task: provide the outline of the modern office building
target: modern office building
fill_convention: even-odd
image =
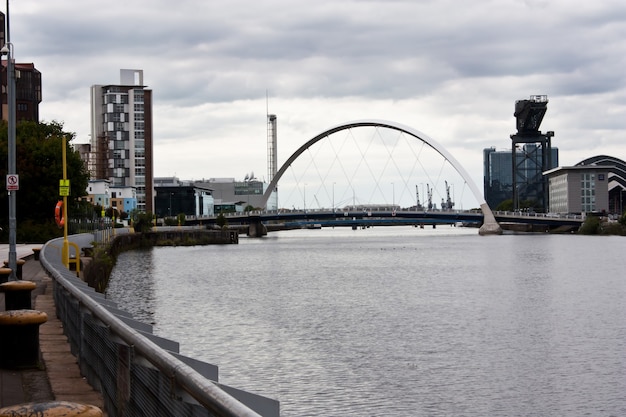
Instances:
[[[91,165],[90,170],[94,179],[107,179],[113,188],[120,187],[135,187],[137,202],[137,209],[142,212],[154,212],[153,183],[152,95],[152,91],[143,84],[143,70],[129,69],[120,69],[120,84],[96,85],[91,86]]]
[[[14,66],[16,74],[15,91],[15,99],[16,103],[15,118],[17,122],[24,120],[39,122],[39,105],[42,100],[42,93],[41,74],[35,67],[33,63],[18,63],[16,62]],[[0,118],[5,121],[8,120],[7,73],[7,61],[3,58],[1,69],[1,95]],[[4,46],[6,41],[5,28],[5,14],[0,11],[0,48]]]
[[[216,213],[220,212],[220,207],[230,207],[222,211],[227,211],[231,208],[240,207],[244,208],[249,206],[260,209],[267,208],[269,210],[275,210],[276,208],[272,206],[269,201],[266,208],[262,202],[263,195],[269,184],[256,179],[253,173],[246,176],[243,181],[237,181],[233,178],[212,178],[208,180],[196,181],[194,185],[213,190],[215,202]]]
[[[553,213],[574,213],[609,212],[609,177],[608,172],[611,167],[594,165],[581,165],[570,167],[561,167],[550,170],[545,173],[548,179],[549,187],[549,211]]]
[[[608,174],[608,212],[615,214],[623,214],[626,209],[626,162],[618,158],[605,155],[600,155],[588,158],[576,164],[576,167],[583,166],[591,166],[606,167]]]
[[[214,207],[213,190],[209,188],[203,187],[188,181],[181,181],[175,177],[160,177],[154,179],[155,185],[155,213],[159,218],[166,217],[174,217],[180,214],[201,218],[207,216],[212,216],[215,214]]]
[[[484,194],[485,200],[493,210],[502,202],[513,199],[513,189],[514,185],[513,176],[514,169],[512,159],[512,150],[497,151],[495,147],[483,149]],[[515,150],[516,157],[515,170],[517,175],[516,182],[518,190],[518,197],[520,202],[531,201],[538,202],[547,201],[547,196],[542,195],[543,191],[543,178],[542,165],[536,161],[543,161],[542,147],[535,144],[526,144]],[[558,167],[558,148],[552,146],[551,151],[551,168]]]

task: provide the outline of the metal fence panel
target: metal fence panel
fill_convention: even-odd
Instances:
[[[256,417],[261,416],[279,417],[279,405],[277,401],[218,384],[202,375],[218,375],[217,367],[191,359],[181,360],[182,356],[166,351],[163,346],[178,350],[177,343],[154,336],[147,337],[143,332],[152,333],[152,326],[132,319],[125,311],[120,315],[114,314],[117,309],[100,297],[92,294],[90,289],[78,282],[73,272],[67,270],[60,261],[60,243],[56,240],[45,244],[40,255],[41,264],[53,279],[53,288],[58,317],[62,322],[73,353],[77,358],[81,371],[92,386],[102,392],[106,411],[110,417],[135,416],[209,416],[213,417],[230,416]],[[194,365],[201,371],[196,371]]]

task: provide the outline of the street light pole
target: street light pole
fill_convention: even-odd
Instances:
[[[16,122],[15,79],[15,72],[13,58],[13,46],[9,41],[9,34],[7,29],[7,42],[0,51],[1,54],[7,56],[7,95],[8,117],[8,164],[7,179],[10,177],[16,179],[18,178],[16,174]],[[8,266],[12,271],[10,277],[11,280],[16,280],[17,261],[16,250],[16,204],[17,188],[8,190],[9,184],[7,180],[7,188],[9,203],[9,243]],[[8,26],[8,8],[9,4],[7,0],[7,28]],[[19,180],[17,184],[19,187]]]

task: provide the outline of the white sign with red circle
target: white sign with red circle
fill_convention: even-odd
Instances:
[[[19,176],[16,174],[9,174],[7,175],[6,176],[6,189],[9,191],[19,190]]]

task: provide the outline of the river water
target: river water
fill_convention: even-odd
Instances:
[[[434,230],[405,227],[381,227],[355,231],[343,228],[278,232],[259,239],[240,238],[239,245],[154,248],[149,250],[122,253],[114,270],[107,295],[141,320],[154,324],[156,334],[181,342],[181,353],[220,366],[220,382],[279,400],[283,416],[626,416],[626,279],[625,238],[542,234],[479,237],[476,229],[441,226]]]

